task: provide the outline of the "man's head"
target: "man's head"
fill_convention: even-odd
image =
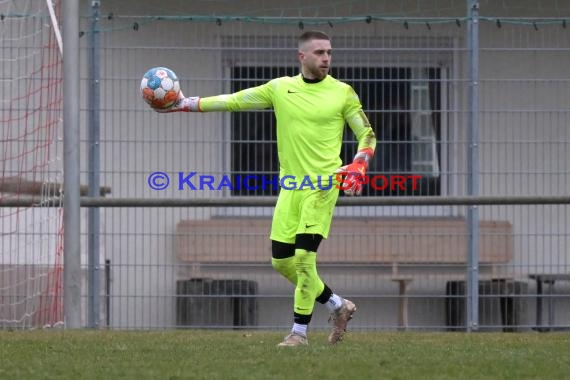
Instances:
[[[301,70],[304,77],[308,79],[323,79],[328,73],[330,68],[332,51],[330,37],[325,33],[318,31],[306,31],[298,38],[298,58],[301,65]]]

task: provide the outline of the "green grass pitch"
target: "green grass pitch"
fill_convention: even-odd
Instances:
[[[379,332],[350,332],[344,341],[335,346],[327,345],[325,332],[310,332],[310,346],[297,348],[277,348],[276,344],[283,338],[286,332],[266,331],[213,331],[209,330],[141,331],[38,330],[34,331],[0,331],[0,379],[162,379],[344,379],[348,380],[369,379],[570,379],[570,333],[469,333]]]

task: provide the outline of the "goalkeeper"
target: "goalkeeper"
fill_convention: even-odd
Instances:
[[[331,344],[335,344],[343,338],[348,322],[357,308],[354,303],[335,294],[319,277],[316,265],[318,247],[323,238],[327,238],[340,186],[347,195],[360,195],[368,164],[374,153],[376,138],[357,95],[350,86],[328,75],[331,63],[331,42],[327,34],[317,31],[307,31],[300,36],[298,42],[298,57],[302,72],[297,76],[276,78],[262,85],[234,93],[208,97],[185,97],[181,94],[178,101],[172,108],[156,112],[199,112],[255,110],[273,108],[277,122],[277,145],[280,168],[280,177],[291,176],[297,179],[309,177],[313,184],[312,188],[280,190],[273,217],[270,238],[272,242],[272,266],[295,286],[292,330],[278,346],[299,346],[308,344],[307,329],[311,319],[315,301],[326,305],[331,313],[332,330],[328,339]],[[358,141],[358,151],[351,163],[341,167],[340,152],[345,122],[351,128]]]

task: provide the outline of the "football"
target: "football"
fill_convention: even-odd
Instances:
[[[180,91],[180,86],[178,78],[172,70],[164,67],[156,67],[148,70],[143,76],[140,87],[141,94],[146,103],[147,103],[152,107],[158,109],[166,109],[172,106],[177,101]]]

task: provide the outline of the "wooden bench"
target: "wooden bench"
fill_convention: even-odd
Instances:
[[[399,322],[402,327],[407,326],[407,290],[414,276],[400,273],[399,265],[416,265],[431,271],[436,271],[442,266],[456,266],[464,269],[467,258],[468,233],[465,219],[446,217],[386,217],[384,218],[335,218],[328,239],[323,241],[319,249],[319,265],[348,265],[359,266],[384,265],[390,268],[391,279],[399,284],[400,305],[399,312]],[[178,223],[176,234],[176,248],[178,257],[181,261],[199,265],[208,263],[247,264],[269,263],[271,256],[271,244],[268,238],[272,220],[265,218],[235,218],[215,218],[207,220],[183,220]],[[480,221],[479,263],[494,268],[495,264],[507,263],[513,259],[513,243],[512,224],[507,221]]]
[[[355,264],[384,263],[396,264],[429,263],[461,264],[466,262],[468,233],[465,220],[460,218],[427,217],[363,219],[335,218],[328,240],[323,241],[319,250],[319,263]],[[215,218],[207,220],[182,220],[177,225],[176,238],[177,252],[179,259],[185,262],[204,263],[256,263],[269,262],[271,257],[271,244],[269,238],[271,220],[267,218]],[[480,260],[481,264],[506,263],[513,258],[513,240],[511,223],[505,221],[480,221]]]

